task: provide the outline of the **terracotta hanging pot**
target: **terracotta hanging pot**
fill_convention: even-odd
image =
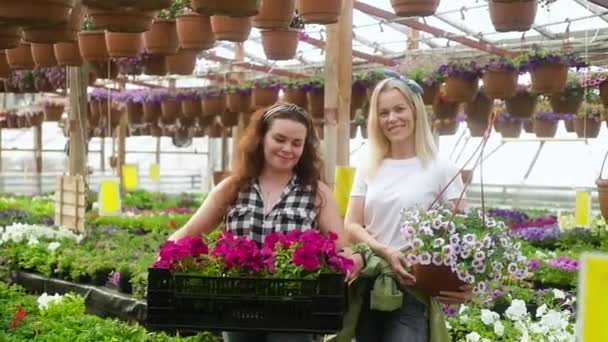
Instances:
[[[81,23],[83,16],[82,4],[75,0],[74,6],[70,12],[69,18],[67,22],[58,25],[38,27],[25,27],[23,30],[23,37],[25,41],[33,43],[40,43],[53,44],[59,42],[76,42],[78,38],[78,32],[80,29]]]
[[[287,88],[283,89],[284,98],[284,102],[291,103],[296,105],[302,108],[306,108],[307,104],[307,99],[305,90],[301,88]]]
[[[441,291],[459,291],[461,286],[465,285],[451,269],[447,266],[425,265],[413,265],[413,274],[416,279],[416,283],[415,287],[428,296],[438,296]]]
[[[226,96],[226,103],[229,111],[234,112],[244,113],[248,113],[251,109],[252,105],[252,99],[251,92],[238,92],[234,93],[228,93]]]
[[[228,127],[237,126],[239,122],[239,117],[240,113],[236,112],[225,111],[220,117],[221,121],[221,122],[224,127]]]
[[[199,13],[205,15],[222,15],[236,17],[247,17],[256,15],[258,13],[260,5],[260,0],[191,0],[192,8]]]
[[[599,134],[601,126],[601,122],[593,118],[577,117],[573,119],[574,130],[579,138],[596,138]]]
[[[181,49],[197,51],[211,49],[214,45],[216,40],[211,25],[211,20],[209,16],[203,15],[192,12],[180,15],[176,19],[176,23],[178,38]]]
[[[534,23],[538,5],[536,0],[489,0],[488,3],[490,15],[490,18],[497,32],[522,31],[529,31]]]
[[[556,63],[545,63],[532,68],[530,72],[531,80],[531,90],[536,93],[547,94],[551,94],[561,92],[564,88],[567,80],[568,72],[568,67],[566,64]]]
[[[161,104],[161,115],[162,119],[168,121],[165,123],[174,123],[180,115],[181,111],[181,103],[174,98],[170,98],[162,101]]]
[[[211,17],[211,24],[213,32],[217,40],[221,40],[235,42],[243,42],[247,40],[251,31],[252,25],[252,17],[232,17],[215,15]]]
[[[454,102],[469,102],[473,100],[477,94],[479,87],[478,82],[478,78],[469,78],[453,76],[448,76],[445,82],[445,96],[447,101]]]
[[[434,123],[434,127],[437,132],[440,136],[446,136],[453,135],[457,132],[460,125],[460,122],[456,120],[438,120],[438,121]]]
[[[205,128],[213,124],[215,120],[216,117],[212,115],[208,116],[199,116],[198,120],[199,124],[199,126]]]
[[[556,135],[558,125],[558,121],[544,120],[534,119],[533,122],[534,132],[538,138],[552,138]]]
[[[563,114],[577,114],[582,104],[584,97],[582,90],[580,93],[569,95],[562,93],[558,93],[550,95],[549,99],[553,112]]]
[[[274,104],[278,101],[278,93],[279,93],[278,89],[273,88],[255,87],[252,90],[252,102],[254,108],[260,108],[270,106]]]
[[[104,61],[109,59],[109,56],[105,38],[105,32],[101,30],[95,30],[93,31],[83,31],[79,32],[78,38],[80,53],[83,59],[87,61]]]
[[[363,107],[367,99],[366,94],[366,88],[363,84],[357,83],[353,83],[351,87],[351,99],[350,103],[351,115],[351,120],[354,120],[354,116],[355,112]]]
[[[289,29],[274,29],[270,30],[261,30],[261,38],[264,51],[267,58],[271,60],[288,60],[293,58],[297,51],[299,40],[299,30]]]
[[[20,43],[22,33],[21,28],[14,26],[6,26],[4,27],[0,27],[0,49],[10,49],[18,47]]]
[[[500,129],[499,131],[503,138],[517,138],[521,135],[522,129],[522,122],[518,121],[506,121],[500,123]],[[497,124],[497,131],[498,129],[498,122]]]
[[[465,103],[464,107],[464,111],[468,118],[476,121],[483,122],[487,123],[489,115],[491,114],[493,107],[493,99],[486,96],[484,92],[480,91],[472,102]]]
[[[214,120],[214,122],[207,127],[207,135],[211,138],[221,138],[222,136],[222,130],[223,128],[220,123]]]
[[[47,44],[31,43],[31,47],[32,55],[34,62],[37,67],[50,67],[55,66],[58,64],[55,57],[53,44]]]
[[[154,55],[172,55],[178,52],[179,46],[179,42],[177,34],[177,30],[176,21],[173,19],[162,19],[156,18],[152,24],[150,30],[144,33],[144,45],[148,53]]]
[[[69,19],[69,15],[74,3],[73,0],[3,0],[0,4],[0,22],[11,24],[15,24],[19,26],[46,26],[60,24],[65,22]]]
[[[100,125],[102,115],[101,115],[99,102],[101,101],[95,99],[91,99],[88,104],[89,104],[89,115],[88,119],[89,125],[94,127]]]
[[[253,27],[261,29],[273,29],[288,28],[292,20],[295,9],[295,0],[263,0],[261,4],[259,12],[253,19]]]
[[[126,103],[126,109],[129,126],[130,125],[140,124],[143,123],[143,107],[142,103],[138,103],[130,101]]]
[[[196,65],[197,55],[197,51],[193,50],[180,50],[176,55],[170,55],[165,57],[167,67],[167,71],[169,74],[184,75],[191,75],[194,71]]]
[[[608,222],[608,179],[603,179],[602,177],[606,160],[608,157],[608,152],[607,152],[602,163],[600,170],[599,176],[596,182],[598,193],[598,199],[600,207],[601,213],[605,221]]]
[[[482,79],[484,91],[488,97],[499,99],[508,99],[514,96],[517,90],[518,74],[515,70],[489,69],[484,71]]]
[[[439,88],[440,90],[439,84],[435,84],[429,85],[423,82],[421,82],[421,86],[423,90],[423,96],[422,94],[423,103],[426,105],[432,105],[436,100],[439,95]]]
[[[200,100],[193,99],[190,99],[186,100],[182,100],[181,103],[181,110],[182,114],[186,117],[198,117],[201,115],[202,111],[202,104]]]
[[[156,102],[145,102],[142,104],[144,116],[143,117],[144,121],[151,124],[155,124],[159,121],[158,120],[161,115],[161,107],[160,103]]]
[[[414,17],[429,16],[434,14],[439,4],[440,0],[391,0],[391,4],[396,15],[403,17]]]
[[[6,57],[6,53],[4,50],[0,50],[0,78],[6,78],[10,77],[11,73],[11,70]],[[4,86],[4,81],[0,82],[1,85]]]
[[[337,22],[342,8],[342,0],[296,0],[296,7],[304,22],[308,24],[331,24]]]
[[[470,133],[471,137],[483,137],[488,128],[488,124],[489,123],[480,121],[467,118],[466,122]]]
[[[48,105],[44,106],[44,121],[57,122],[60,120],[64,111],[64,106],[60,105]]]
[[[105,41],[108,51],[109,56],[112,58],[131,57],[135,57],[141,52],[143,45],[142,33],[117,32],[105,31]]]
[[[608,81],[605,81],[599,85],[599,93],[601,101],[605,108],[608,108]]]
[[[11,49],[5,50],[8,63],[11,69],[17,70],[24,69],[33,69],[35,66],[31,50],[31,45],[27,43],[21,43],[19,47]]]
[[[155,11],[142,11],[134,9],[128,9],[122,8],[113,10],[94,8],[88,8],[87,11],[96,28],[103,29],[113,32],[136,33],[141,33],[150,30],[155,15]]]
[[[202,111],[204,116],[210,116],[219,115],[226,112],[226,96],[223,92],[219,94],[211,95],[205,95],[202,100]]]
[[[320,89],[314,89],[307,92],[308,111],[311,116],[316,119],[324,119],[324,88]]]
[[[574,133],[575,131],[574,127],[574,123],[573,119],[567,119],[569,120],[564,120],[564,124],[565,126],[566,132],[570,133]]]
[[[537,95],[531,93],[526,91],[519,91],[511,98],[505,101],[507,111],[512,117],[521,118],[531,118],[536,109],[537,99]]]
[[[442,98],[438,98],[433,105],[433,113],[435,114],[435,118],[440,119],[454,119],[458,113],[459,108],[460,104],[456,102],[449,102]]]
[[[152,55],[145,61],[144,68],[144,72],[146,75],[163,76],[167,75],[167,67],[166,63],[165,56],[159,55]]]
[[[55,56],[57,60],[59,65],[66,66],[79,66],[83,64],[83,60],[80,54],[79,45],[77,42],[73,43],[69,43],[61,42],[53,45]]]

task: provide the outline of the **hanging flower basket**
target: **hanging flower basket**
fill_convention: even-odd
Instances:
[[[438,72],[446,77],[445,86],[445,97],[448,102],[469,102],[474,100],[477,94],[479,87],[479,77],[481,73],[481,70],[475,62],[461,63],[456,62],[452,62],[440,66]]]
[[[584,96],[584,88],[575,83],[571,85],[567,84],[563,92],[550,95],[549,99],[551,106],[552,110],[556,113],[567,114],[577,114],[583,102]]]
[[[83,31],[79,32],[78,41],[79,45],[80,53],[83,59],[90,62],[93,61],[105,61],[109,59],[109,56],[105,38],[105,32],[101,30],[94,30],[92,31]]]
[[[457,132],[460,125],[460,121],[453,119],[437,119],[439,120],[435,120],[434,125],[433,125],[436,132],[441,136],[448,136],[453,135]]]
[[[605,221],[608,222],[608,179],[603,179],[602,176],[607,157],[608,157],[608,152],[607,152],[601,166],[600,173],[596,183],[598,191],[598,198],[600,206],[601,213]]]
[[[482,92],[478,92],[476,99],[472,102],[465,103],[464,110],[467,116],[467,124],[472,137],[482,137],[485,133],[489,124],[488,119],[491,113],[493,106],[493,100],[488,97]]]
[[[435,118],[440,119],[451,119],[455,118],[459,110],[460,104],[456,102],[449,102],[444,98],[439,97],[433,105],[433,113],[435,114]]]
[[[53,45],[54,49],[55,56],[57,60],[59,65],[64,66],[78,66],[82,65],[83,61],[80,53],[79,46],[78,42],[73,43],[69,43],[61,42]]]
[[[99,100],[93,99],[92,99],[88,101],[89,111],[88,122],[90,126],[95,127],[100,125],[101,117],[99,102]],[[45,107],[45,111],[46,113],[46,109]]]
[[[568,119],[570,120],[564,120],[564,121],[566,132],[570,133],[574,133],[575,131],[574,127],[574,123],[573,119]]]
[[[67,21],[71,10],[74,4],[73,0],[3,0],[0,6],[0,22],[11,24],[15,24],[19,26],[46,26],[60,24]]]
[[[364,106],[367,99],[366,94],[366,86],[361,82],[355,81],[351,87],[351,98],[350,102],[351,116],[351,120],[354,120],[356,111],[360,109]]]
[[[202,105],[200,95],[197,91],[193,90],[183,91],[176,95],[177,100],[181,103],[181,113],[183,117],[190,118],[194,118],[199,117],[202,113]]]
[[[601,127],[601,122],[598,118],[588,117],[587,118],[583,117],[577,117],[573,119],[573,123],[574,129],[576,133],[579,138],[596,138],[599,134]]]
[[[492,98],[504,99],[508,99],[514,96],[517,90],[518,75],[518,71],[514,64],[505,58],[501,58],[492,60],[484,67],[483,76],[482,76],[484,91],[486,95]]]
[[[505,101],[507,111],[512,117],[521,118],[531,118],[536,109],[537,99],[537,95],[531,93],[525,90],[519,90],[513,97]]]
[[[325,25],[335,23],[338,21],[342,7],[342,0],[296,0],[296,7],[304,22],[308,24],[320,24]]]
[[[234,17],[215,15],[211,17],[211,27],[216,39],[221,40],[235,42],[243,42],[247,40],[250,34],[252,26],[252,17]]]
[[[318,119],[324,119],[324,88],[320,89],[313,89],[307,92],[308,111],[313,118]]]
[[[52,44],[47,44],[31,43],[31,50],[33,59],[36,67],[50,67],[58,65],[54,52],[54,48]]]
[[[151,11],[147,11],[147,12],[134,9],[127,9],[123,8],[114,10],[95,8],[88,8],[87,12],[95,26],[100,29],[105,29],[112,32],[137,33],[142,33],[151,29],[151,26],[154,19],[155,12]]]
[[[166,57],[161,55],[150,55],[148,59],[144,62],[144,73],[147,75],[161,76],[165,76],[167,73]]]
[[[288,28],[292,20],[295,9],[295,0],[263,0],[260,7],[259,12],[253,19],[253,27],[261,29],[282,29]]]
[[[142,103],[139,103],[130,101],[126,103],[126,108],[128,121],[129,125],[133,125],[140,124],[143,122],[143,107]]]
[[[64,106],[59,104],[50,104],[50,103],[44,105],[44,121],[58,122],[61,118],[64,111]]]
[[[177,34],[177,28],[175,19],[162,19],[156,18],[153,22],[149,31],[144,32],[144,46],[147,52],[152,55],[172,55],[178,52],[179,46],[179,42]]]
[[[531,90],[536,93],[551,94],[560,92],[563,90],[567,80],[568,68],[567,64],[555,63],[547,63],[533,67],[530,71],[532,85]]]
[[[436,83],[430,85],[423,82],[423,83],[420,84],[423,90],[423,96],[422,94],[423,103],[426,105],[433,105],[440,93],[440,85]]]
[[[166,56],[167,71],[169,74],[184,75],[191,75],[194,71],[196,65],[197,55],[197,51],[191,50],[180,50],[177,54],[173,55]]]
[[[261,37],[262,43],[266,57],[270,60],[288,60],[293,58],[297,51],[299,40],[299,30],[286,28],[288,29],[281,29],[261,30]]]
[[[105,40],[109,55],[111,58],[130,57],[136,57],[141,51],[143,46],[142,33],[117,32],[105,31]]]
[[[263,78],[255,81],[252,88],[252,104],[255,109],[270,106],[274,104],[278,101],[278,97],[280,88],[280,84],[276,79],[272,78]]]
[[[0,27],[0,49],[10,49],[18,47],[20,43],[21,39],[21,28],[14,26],[6,26],[4,27]]]
[[[500,128],[499,132],[502,136],[504,138],[518,138],[521,134],[522,130],[522,126],[523,126],[521,121],[517,120],[518,121],[505,121],[500,123]],[[497,122],[496,127],[498,131],[498,126],[499,124]]]
[[[222,126],[227,127],[237,126],[239,121],[239,113],[237,112],[233,112],[227,111],[223,113],[222,113],[220,117],[222,125]]]
[[[143,103],[143,115],[144,113],[143,120],[146,122],[152,124],[156,124],[161,115],[161,106],[159,102],[148,101]]]
[[[17,48],[6,50],[6,55],[8,63],[11,69],[17,70],[24,69],[34,69],[35,65],[33,58],[31,49],[31,45],[27,43],[21,43]]]
[[[300,87],[283,87],[284,100],[285,102],[294,104],[302,108],[307,108],[307,100],[306,91]]]
[[[475,120],[474,120],[467,118],[467,125],[469,129],[470,135],[473,137],[483,137],[488,128],[488,123]]]
[[[166,98],[161,101],[161,117],[164,121],[164,123],[169,124],[175,123],[175,122],[181,113],[181,103],[177,101],[177,99],[173,96],[168,95]]]
[[[391,4],[396,15],[403,17],[420,17],[433,15],[439,5],[440,1],[438,0],[391,0]]]
[[[0,78],[6,78],[10,77],[11,73],[11,70],[6,57],[6,53],[4,50],[0,50]],[[4,88],[4,80],[0,81],[0,85]],[[2,92],[4,92],[4,89],[2,89]]]
[[[213,47],[216,40],[211,27],[210,17],[205,15],[201,15],[197,13],[191,12],[177,16],[176,21],[178,38],[181,49],[201,51],[209,49]]]
[[[260,4],[260,0],[191,0],[192,7],[199,13],[205,15],[222,15],[236,17],[249,17],[258,14]]]
[[[211,138],[221,138],[222,136],[222,130],[223,128],[220,123],[215,120],[207,127],[207,135]]]
[[[226,110],[226,94],[222,91],[211,90],[206,92],[203,97],[202,102],[202,111],[204,116],[211,116],[223,114]]]
[[[198,119],[199,125],[200,127],[205,128],[213,124],[215,120],[216,117],[214,116],[200,116]]]
[[[82,6],[79,2],[75,1],[74,6],[70,12],[69,19],[66,23],[62,23],[58,25],[46,26],[25,27],[23,30],[23,37],[25,41],[32,43],[40,43],[53,44],[59,42],[76,42],[78,38],[78,31],[80,30],[83,13]]]
[[[232,91],[227,94],[225,102],[229,111],[233,112],[246,113],[250,112],[252,105],[252,97],[251,93],[252,93],[251,89],[243,89],[236,91]]]
[[[137,9],[143,11],[158,11],[169,8],[173,1],[171,0],[83,0],[83,5],[90,7],[96,8],[111,9],[132,8]]]
[[[557,132],[558,124],[559,120],[546,119],[542,119],[543,113],[539,113],[533,121],[534,132],[538,138],[553,138]]]
[[[534,23],[538,5],[536,0],[489,0],[488,4],[491,20],[497,32],[524,31],[529,31]]]

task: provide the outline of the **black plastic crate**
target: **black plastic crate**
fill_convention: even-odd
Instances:
[[[150,268],[148,278],[147,313],[146,326],[154,330],[177,331],[181,330],[196,331],[253,331],[276,332],[329,333],[340,331],[347,303],[347,293],[343,275],[333,274],[322,274],[318,279],[310,280],[243,278],[225,277],[209,277],[197,275],[173,274],[166,269]]]

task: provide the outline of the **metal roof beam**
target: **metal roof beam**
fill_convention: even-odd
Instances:
[[[376,55],[370,54],[353,49],[352,54],[355,57],[361,58],[373,63],[381,64],[387,66],[394,66],[398,64],[395,60]],[[325,41],[311,37],[302,31],[299,36],[300,41],[303,41],[309,44],[325,49],[326,45]]]
[[[259,65],[251,63],[245,62],[240,62],[233,59],[222,57],[209,52],[203,52],[201,55],[206,59],[222,63],[228,63],[243,68],[257,71],[278,76],[297,78],[303,78],[308,77],[307,75],[294,72],[286,70],[275,68],[263,65]]]

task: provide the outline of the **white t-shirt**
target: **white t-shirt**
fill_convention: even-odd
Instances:
[[[384,159],[371,179],[363,172],[357,170],[350,197],[365,197],[364,218],[364,224],[368,232],[380,243],[401,249],[406,246],[400,232],[401,210],[405,208],[419,207],[426,209],[434,200],[456,174],[458,170],[454,164],[446,160],[437,159],[424,168],[419,158],[415,157],[408,159]],[[458,199],[463,188],[463,183],[461,177],[457,177],[439,199],[438,203],[446,203],[450,200]]]

